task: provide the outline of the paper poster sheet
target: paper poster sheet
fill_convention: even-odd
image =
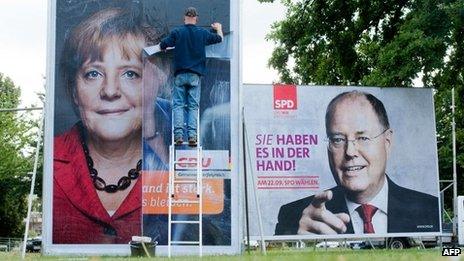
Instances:
[[[432,89],[305,86],[279,85],[246,85],[244,102],[248,166],[248,172],[253,178],[249,184],[249,191],[256,190],[264,236],[268,238],[334,238],[386,236],[424,234],[439,234],[441,230],[435,123],[432,93]],[[252,236],[260,236],[258,219],[254,217],[251,222]],[[252,203],[250,216],[258,217],[256,205]]]

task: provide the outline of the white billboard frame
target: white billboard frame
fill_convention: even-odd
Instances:
[[[458,196],[456,200],[457,202],[457,214],[456,216],[457,220],[458,240],[458,244],[462,246],[463,244],[464,246],[464,196]]]
[[[44,157],[43,190],[43,223],[42,240],[44,255],[61,255],[84,256],[99,255],[126,256],[131,254],[130,245],[116,244],[52,244],[53,214],[53,150],[54,130],[55,80],[56,24],[57,0],[48,0],[47,60],[45,112]],[[240,59],[242,50],[240,37],[241,1],[229,0],[230,8],[230,34],[233,38],[230,64],[231,108],[231,164],[231,245],[224,246],[203,246],[203,254],[213,254],[232,255],[240,253],[242,248],[241,242],[242,234],[241,201],[239,173],[241,155],[239,153],[240,129],[237,127],[241,121],[239,118],[241,105],[239,105],[240,97],[238,86],[241,86],[241,78]],[[172,246],[172,255],[189,255],[198,253],[198,246],[184,246],[178,247]],[[168,246],[157,246],[156,253],[161,256],[168,256]]]

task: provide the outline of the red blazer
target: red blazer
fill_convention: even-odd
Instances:
[[[84,153],[79,137],[78,129],[75,125],[71,130],[54,138],[54,161],[53,206],[53,244],[127,244],[133,235],[141,235],[141,177],[137,180],[135,185],[113,216],[109,215],[99,199],[90,177]]]

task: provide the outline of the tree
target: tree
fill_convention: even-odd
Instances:
[[[435,102],[440,175],[442,179],[451,179],[452,172],[451,121],[451,88],[456,88],[456,118],[458,163],[458,178],[462,175],[464,168],[464,79],[464,0],[280,0],[287,8],[286,19],[275,23],[267,38],[277,44],[268,65],[278,70],[282,82],[302,84],[355,85],[388,87],[393,86],[413,87],[413,80],[420,77],[425,86],[433,86],[435,90]],[[462,179],[458,179],[458,194],[464,194]],[[451,198],[447,196],[446,205],[451,208]],[[257,0],[261,2],[274,2],[274,0]]]
[[[20,237],[24,228],[23,221],[26,215],[27,197],[30,186],[30,178],[27,173],[32,170],[33,156],[30,152],[34,149],[29,147],[35,135],[33,127],[35,123],[19,113],[13,112],[0,112],[0,237]],[[19,87],[15,86],[11,79],[0,73],[0,108],[4,109],[9,108],[15,108],[19,105],[20,93]]]

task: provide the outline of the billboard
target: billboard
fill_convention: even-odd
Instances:
[[[218,0],[206,3],[200,0],[124,1],[59,1],[51,1],[50,15],[46,134],[45,147],[44,206],[44,253],[49,254],[130,254],[128,243],[132,236],[149,236],[160,243],[157,252],[162,255],[167,252],[166,184],[171,138],[171,90],[174,83],[173,57],[175,50],[151,57],[141,55],[144,47],[157,44],[176,27],[184,24],[184,9],[194,5],[201,18],[196,26],[210,31],[212,22],[221,22],[224,34],[223,42],[206,48],[206,72],[201,79],[200,123],[199,144],[203,146],[204,198],[203,227],[215,233],[203,232],[204,253],[235,253],[239,251],[238,187],[235,183],[237,159],[238,130],[231,129],[231,124],[238,121],[238,90],[230,87],[238,84],[238,52],[232,52],[239,40],[233,32],[238,29],[238,13],[238,3],[227,0]],[[174,239],[198,235],[198,231],[180,226],[173,228]],[[174,207],[176,215],[187,218],[197,209],[191,206]],[[178,160],[191,161],[193,156],[187,152],[180,152]],[[186,247],[173,252],[196,253],[195,247]]]
[[[458,196],[457,199],[457,209],[458,211],[457,216],[458,220],[457,223],[458,239],[459,245],[464,245],[464,196]]]
[[[252,203],[250,216],[261,217],[250,221],[251,235],[255,237],[262,236],[269,239],[303,239],[375,237],[421,235],[437,235],[441,233],[438,170],[435,125],[432,89],[316,86],[273,85],[244,85],[244,96],[245,120],[248,166],[248,172],[253,178],[248,191],[255,191],[257,205]],[[260,222],[262,226],[262,235],[259,229]]]

